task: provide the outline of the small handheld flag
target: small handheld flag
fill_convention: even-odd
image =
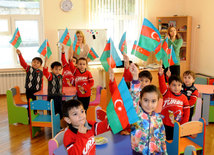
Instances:
[[[74,38],[73,47],[73,51],[77,53],[78,56],[80,53],[80,49],[79,42],[78,42],[76,34],[75,34]]]
[[[95,59],[99,57],[96,52],[95,52],[93,48],[91,48],[88,54],[88,58],[89,58],[93,61]]]
[[[177,61],[179,60],[177,60],[175,52],[173,47],[171,44],[171,47],[169,49],[169,61],[168,59],[169,63],[170,67],[171,66],[179,62]]]
[[[143,48],[137,45],[137,41],[135,41],[133,46],[131,54],[134,55],[140,59],[144,60],[145,62],[147,60],[149,55],[150,55],[150,52]]]
[[[100,58],[101,63],[104,68],[106,72],[108,71],[109,67],[114,68],[117,66],[118,66],[122,65],[122,61],[121,60],[117,53],[116,49],[115,49],[113,41],[110,39],[112,38],[110,38],[107,43],[102,54]]]
[[[63,37],[61,37],[59,42],[62,43],[67,46],[71,46],[71,41],[67,27],[65,31],[62,36]]]
[[[134,108],[133,104],[133,100],[130,94],[124,79],[123,77],[122,79],[118,86],[112,95],[112,97],[107,107],[107,115],[108,121],[113,132],[115,134],[126,128],[128,124],[132,124],[138,121],[138,117]]]
[[[13,37],[10,41],[11,44],[16,48],[18,48],[20,45],[22,41],[21,38],[20,33],[18,27],[14,33]]]
[[[126,36],[126,32],[123,33],[125,34],[123,34],[119,44],[119,48],[122,54],[126,53],[127,55],[127,47]]]
[[[160,53],[161,51],[162,55],[162,58],[161,56],[162,62],[165,68],[169,67],[168,54],[169,56],[168,42],[168,38],[166,38],[163,43],[162,46]]]
[[[48,40],[46,39],[42,44],[38,50],[38,51],[41,55],[46,56],[49,58],[52,54],[49,44]]]

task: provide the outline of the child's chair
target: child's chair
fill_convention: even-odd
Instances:
[[[63,142],[64,134],[66,130],[62,130],[64,131],[59,132],[55,137],[50,140],[49,141],[48,143],[49,155],[54,155],[52,154],[59,155],[66,155],[67,153],[66,149],[63,144]]]
[[[96,106],[100,103],[101,93],[102,87],[101,86],[97,86],[96,91],[96,96],[95,100],[90,102],[89,105],[90,106]]]
[[[202,99],[201,98],[197,98],[197,100],[195,106],[195,111],[192,118],[192,121],[198,121],[201,117],[202,108],[201,110],[202,107]]]
[[[101,95],[99,104],[96,106],[89,106],[88,110],[87,111],[87,120],[92,120],[96,121],[96,112],[99,108],[100,109],[106,110],[107,104],[107,99],[106,101],[107,96],[107,92],[106,89],[102,89],[101,91]]]
[[[190,145],[186,147],[185,150],[184,155],[196,155],[196,148],[192,145]]]
[[[194,121],[188,122],[182,125],[181,125],[177,122],[175,122],[174,127],[173,140],[167,141],[166,140],[167,150],[168,154],[179,155],[179,154],[183,154],[186,146],[191,145],[193,145],[196,149],[197,151],[201,150],[201,155],[203,154],[204,155],[205,139],[205,129],[206,125],[204,118],[200,118],[200,120],[198,121]]]
[[[30,102],[29,111],[30,109],[30,122],[31,134],[31,138],[35,137],[35,135],[39,130],[40,132],[40,127],[52,127],[52,137],[54,137],[60,130],[60,118],[59,114],[55,114],[54,104],[53,102],[55,101],[51,100],[49,103],[49,101],[41,100],[35,100]],[[38,114],[40,113],[34,114],[34,110],[49,110],[51,111],[51,115],[47,114]]]
[[[20,88],[17,86],[16,86],[10,90],[13,92],[13,97],[16,105],[20,105],[27,104],[27,102],[23,101],[21,98],[20,92]]]
[[[15,93],[15,88],[11,88],[13,89],[7,90],[6,95],[7,93],[7,104],[8,114],[8,118],[9,124],[18,123],[26,124],[27,126],[28,122],[28,116],[27,105],[18,105],[14,104],[14,99],[13,97]]]

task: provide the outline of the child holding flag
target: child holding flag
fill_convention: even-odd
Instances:
[[[170,76],[168,81],[169,85],[168,88],[165,81],[163,68],[160,68],[159,71],[159,75],[158,73],[159,80],[160,90],[163,96],[163,105],[161,113],[164,116],[163,121],[166,131],[166,138],[167,140],[171,140],[173,139],[174,123],[176,121],[180,123],[181,125],[187,122],[188,122],[190,113],[189,103],[187,97],[181,92],[182,86],[182,82],[180,78],[180,77],[174,75]]]
[[[43,68],[43,72],[44,76],[48,79],[48,100],[49,102],[52,98],[54,101],[55,113],[59,113],[60,117],[60,120],[62,117],[61,107],[62,101],[62,76],[61,74],[62,66],[60,62],[56,61],[51,64],[51,72],[48,72],[47,61],[48,57],[45,58],[45,63]]]
[[[43,62],[41,58],[40,57],[36,57],[32,59],[32,63],[31,61],[32,66],[28,65],[23,58],[21,53],[19,49],[16,50],[16,51],[18,55],[20,62],[21,66],[25,69],[27,74],[26,75],[26,83],[25,81],[26,95],[27,101],[29,104],[29,99],[36,100],[36,96],[34,94],[42,89],[43,77],[43,72],[39,69],[41,66]]]
[[[77,63],[77,67],[75,67],[72,61],[69,62],[71,70],[72,73],[73,71],[74,79],[74,83],[76,87],[77,93],[77,99],[83,103],[84,107],[85,110],[87,111],[89,105],[91,93],[91,88],[94,84],[94,80],[90,71],[87,70],[87,59],[82,57],[78,59]],[[71,61],[72,59],[72,53],[71,55]]]
[[[133,99],[133,103],[139,119],[137,122],[132,125],[131,139],[131,143],[134,155],[135,154],[157,154],[155,153],[163,154],[167,154],[166,150],[165,137],[165,130],[160,115],[154,112],[158,103],[159,97],[159,92],[157,88],[153,85],[151,85],[145,86],[141,91],[141,84],[139,80],[138,79],[138,71],[137,67],[133,64],[131,64],[130,69],[130,71],[133,77],[133,81],[131,83],[131,95]],[[109,85],[111,93],[113,93],[115,89],[116,85],[116,83],[114,79],[114,75],[113,70],[110,70],[109,75],[110,79],[110,83]]]
[[[63,75],[63,87],[69,87],[73,85],[74,77],[72,72],[71,71],[70,66],[65,57],[65,54],[64,47],[62,44],[62,49],[61,49],[62,51],[61,60],[63,68],[62,77]],[[73,61],[73,64],[75,64],[75,61]],[[73,60],[75,60],[74,58]]]

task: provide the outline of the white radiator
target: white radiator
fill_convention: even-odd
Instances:
[[[0,72],[0,94],[6,94],[6,91],[11,88],[15,86],[19,86],[20,88],[20,93],[25,93],[25,82],[26,72],[21,72],[23,71],[17,72],[19,71],[14,72],[10,71],[12,72]]]

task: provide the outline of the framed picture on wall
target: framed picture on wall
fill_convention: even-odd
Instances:
[[[176,29],[176,21],[169,21],[168,26],[171,27],[175,27]]]

